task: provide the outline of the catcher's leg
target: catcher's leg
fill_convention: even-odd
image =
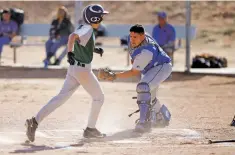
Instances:
[[[150,116],[149,120],[151,121],[151,126],[155,126],[157,123],[156,113],[160,110],[161,106],[161,105],[158,99],[156,98],[158,87],[157,88],[153,88],[151,91],[151,109]]]
[[[100,132],[100,131],[96,129],[96,125],[101,108],[104,102],[104,94],[100,85],[99,82],[94,74],[90,69],[89,71],[83,72],[81,75],[81,73],[77,76],[80,83],[86,91],[90,94],[92,98],[92,102],[91,109],[86,130],[84,132],[83,136],[87,138],[100,138],[105,136],[106,135]]]
[[[170,112],[166,106],[161,104],[160,103],[159,99],[155,96],[157,96],[158,88],[158,87],[154,89],[151,92],[151,112],[150,119],[152,128],[153,127],[163,127],[169,125],[170,118],[171,116]]]
[[[161,105],[157,97],[156,98],[158,88],[160,84],[161,83],[170,75],[172,68],[170,64],[163,64],[163,65],[155,67],[146,73],[141,80],[143,82],[144,82],[148,83],[151,89],[152,106],[150,118],[152,126],[163,126],[168,125],[171,117],[171,115],[169,111],[165,105]]]
[[[135,131],[138,132],[142,132],[149,131],[150,127],[149,121],[148,121],[150,109],[151,96],[150,92],[150,88],[148,84],[144,82],[140,82],[142,83],[138,83],[136,90],[137,92],[137,103],[139,107],[140,113],[140,115],[138,123],[136,124]]]

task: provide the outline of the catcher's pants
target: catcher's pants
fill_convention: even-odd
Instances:
[[[144,75],[142,77],[140,81],[141,82],[145,82],[149,84],[151,91],[151,98],[152,102],[155,98],[158,100],[153,108],[156,111],[154,112],[159,112],[161,105],[158,99],[158,98],[156,98],[157,94],[158,89],[160,84],[161,83],[167,79],[170,75],[172,71],[172,67],[171,63],[164,63],[166,64],[156,66],[151,69]]]
[[[85,67],[77,66],[69,66],[64,84],[58,95],[57,95],[50,100],[38,113],[36,117],[36,121],[39,123],[47,116],[57,108],[66,102],[70,97],[77,89],[81,84],[85,90],[90,94],[93,100],[92,103],[90,114],[88,121],[88,127],[93,128],[95,127],[98,117],[101,108],[104,101],[104,94],[100,85],[99,82],[94,74],[91,69],[91,64],[87,64]]]

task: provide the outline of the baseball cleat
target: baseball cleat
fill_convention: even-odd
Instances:
[[[34,142],[35,138],[35,133],[38,126],[37,121],[36,123],[35,117],[32,117],[32,119],[27,119],[25,123],[26,129],[27,129],[26,134],[28,138],[29,141]]]
[[[102,138],[106,137],[106,134],[101,133],[100,131],[95,128],[89,128],[87,127],[84,131],[83,135],[85,139],[86,138]]]
[[[150,124],[148,122],[142,123],[138,122],[136,125],[135,130],[133,131],[140,133],[149,132],[151,129]]]

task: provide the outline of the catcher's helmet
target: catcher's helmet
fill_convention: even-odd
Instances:
[[[95,24],[99,23],[104,19],[102,18],[104,14],[108,14],[109,12],[104,10],[102,6],[98,4],[91,4],[84,8],[83,13],[83,17],[84,21],[88,24]]]

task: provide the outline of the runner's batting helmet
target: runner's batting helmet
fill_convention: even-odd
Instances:
[[[91,4],[84,8],[83,13],[83,17],[84,21],[88,24],[95,24],[99,23],[103,20],[103,16],[104,14],[108,14],[109,12],[104,10],[102,6],[98,4]]]

